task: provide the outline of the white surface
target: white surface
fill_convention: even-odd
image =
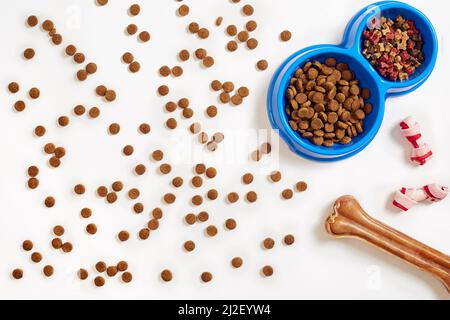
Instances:
[[[177,139],[188,135],[184,129],[192,121],[180,120],[177,132],[169,132],[162,124],[169,116],[161,110],[167,100],[188,96],[196,112],[195,116],[210,133],[215,129],[236,134],[246,133],[249,128],[268,128],[265,107],[266,90],[272,73],[283,59],[297,49],[313,44],[338,42],[350,17],[370,1],[315,1],[279,0],[242,1],[236,5],[227,0],[187,1],[191,9],[189,16],[182,18],[175,16],[177,1],[139,1],[143,9],[138,17],[130,18],[125,11],[133,1],[111,0],[106,7],[97,7],[93,0],[43,1],[0,2],[2,29],[0,112],[1,156],[0,177],[0,298],[169,298],[192,299],[223,298],[314,299],[318,298],[357,299],[448,299],[448,295],[439,281],[357,240],[333,240],[324,232],[323,223],[335,198],[344,194],[354,194],[373,216],[443,252],[450,252],[450,201],[417,207],[408,214],[399,214],[389,207],[390,193],[402,186],[418,186],[434,182],[450,185],[450,149],[448,141],[448,76],[450,72],[447,42],[450,24],[447,14],[449,1],[407,1],[424,11],[437,28],[441,48],[435,71],[426,84],[414,93],[387,101],[385,121],[376,139],[364,152],[344,162],[325,164],[314,163],[298,158],[281,143],[279,162],[284,178],[277,186],[267,182],[268,167],[260,169],[255,163],[220,163],[220,151],[213,156],[220,175],[201,189],[216,187],[221,194],[220,200],[201,207],[211,213],[211,222],[219,225],[219,236],[210,240],[202,235],[204,224],[186,228],[181,219],[189,211],[200,211],[188,205],[188,200],[196,191],[186,184],[175,192],[178,197],[176,204],[164,209],[165,215],[160,228],[148,241],[139,241],[135,235],[148,219],[151,208],[161,206],[160,195],[171,190],[168,178],[155,174],[156,165],[147,159],[154,148],[163,148],[176,161]],[[73,43],[99,66],[99,71],[82,84],[72,79],[78,67],[63,52],[63,47],[52,46],[44,32],[24,27],[28,14],[36,14],[41,21],[51,17],[64,38],[64,44]],[[436,154],[435,159],[423,168],[416,168],[406,161],[408,150],[396,130],[397,123],[410,114],[420,119],[425,135]],[[224,46],[229,39],[222,29],[231,22],[241,28],[247,19],[240,14],[240,7],[246,3],[254,4],[258,28],[254,34],[261,46],[251,52],[243,47],[233,54],[226,52]],[[129,262],[135,280],[127,285],[114,278],[101,289],[76,279],[76,270],[82,266],[90,271],[99,259],[113,264],[122,259]],[[248,86],[252,93],[240,107],[219,106],[219,117],[208,121],[202,112],[209,104],[217,104],[216,94],[209,89],[210,81],[217,78]],[[94,196],[94,189],[101,184],[108,184],[117,179],[123,180],[128,188],[139,186],[146,212],[137,216],[130,211],[132,203],[122,195],[116,205],[110,206]],[[102,116],[95,121],[73,117],[70,127],[58,128],[55,123],[58,116],[70,113],[74,105],[82,103],[87,106],[100,105]],[[213,68],[204,71],[194,59],[182,64],[175,59],[179,49],[192,49],[205,47],[217,61]],[[41,146],[50,141],[63,145],[69,151],[60,169],[48,168]],[[50,248],[51,228],[60,223],[66,228],[65,240],[74,242],[74,252],[63,254]],[[251,206],[243,201],[231,207],[222,198],[229,191],[243,192],[251,189],[258,191],[259,201]],[[23,96],[32,85],[41,88],[41,99],[29,102],[25,113],[12,112],[12,103]],[[311,189],[289,201],[282,201],[278,193],[301,179],[307,180]],[[152,41],[142,44],[124,34],[125,25],[132,22],[152,33]],[[117,90],[119,99],[107,105],[93,94],[94,87],[102,83]],[[94,236],[87,236],[83,229],[88,222],[79,218],[79,209],[89,205],[95,212],[89,221],[98,224],[99,232]],[[35,192],[26,189],[26,168],[32,164],[39,165],[41,186]],[[38,266],[30,262],[29,255],[21,250],[21,241],[31,239],[45,258]],[[139,74],[130,74],[119,58],[124,51],[131,51],[143,65]],[[185,73],[181,78],[160,78],[156,71],[162,64],[183,66]],[[212,31],[209,40],[200,40],[184,30],[192,20]],[[190,164],[174,165],[174,172],[187,180],[192,176]],[[131,174],[132,167],[140,161],[148,166],[148,174],[138,178]],[[240,175],[248,171],[256,173],[255,183],[248,188],[240,183]],[[227,217],[236,217],[238,230],[226,233],[221,225]],[[174,281],[164,284],[157,277],[164,267],[174,271]],[[277,239],[275,250],[263,251],[259,242],[267,236]],[[196,240],[197,248],[193,254],[185,254],[180,247],[186,239]],[[72,187],[81,181],[89,190],[83,198],[71,195]],[[106,128],[114,120],[122,125],[120,136],[107,136]],[[143,120],[152,124],[152,132],[148,137],[138,134],[136,128]],[[266,280],[258,274],[264,264],[273,264],[275,276]],[[291,248],[280,245],[281,236],[294,232],[297,241]],[[229,260],[236,255],[243,256],[245,263],[241,270],[231,270]],[[156,97],[156,88],[165,82],[171,87],[171,95],[165,98]],[[122,228],[131,231],[131,240],[120,244],[114,237]],[[49,280],[42,276],[41,269],[47,262],[55,266],[55,275]],[[204,285],[197,278],[205,269],[214,273],[214,282]],[[50,193],[58,199],[55,208],[46,210],[41,201]],[[24,61],[20,54],[27,47],[34,47],[38,53],[32,61]],[[13,79],[21,84],[21,93],[14,95],[7,93],[6,86]],[[44,138],[32,137],[32,129],[37,123],[48,127]],[[10,273],[14,267],[23,267],[26,276],[20,281],[11,280]],[[127,159],[121,155],[121,149],[127,142],[135,146],[135,154]],[[284,29],[292,30],[294,38],[288,43],[279,42],[278,35]],[[266,72],[255,71],[254,64],[264,57],[271,65]],[[217,15],[225,17],[221,29],[213,26]]]

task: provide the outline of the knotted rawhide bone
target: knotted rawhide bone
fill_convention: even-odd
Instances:
[[[402,210],[403,211],[407,211],[409,210],[420,202],[426,201],[433,202],[438,202],[444,200],[448,196],[449,192],[448,188],[438,184],[431,184],[425,186],[421,188],[416,189],[403,187],[395,193],[393,201],[393,205]]]
[[[326,229],[330,234],[336,237],[349,237],[361,239],[379,248],[400,258],[424,271],[429,273],[439,279],[450,293],[450,257],[432,248],[427,246],[404,234],[374,219],[365,212],[355,198],[351,196],[343,196],[336,201],[334,207],[334,211],[328,218],[325,223]]]
[[[409,117],[400,123],[400,128],[402,133],[412,146],[412,152],[411,150],[410,160],[414,163],[419,165],[423,165],[432,158],[433,154],[428,144],[423,140],[421,131],[419,123],[412,117]]]

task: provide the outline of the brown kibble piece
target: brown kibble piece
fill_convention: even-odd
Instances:
[[[73,111],[75,115],[79,116],[83,115],[86,111],[86,108],[85,107],[81,105],[78,105],[74,107]]]
[[[92,215],[92,210],[88,208],[83,208],[80,212],[81,217],[85,219],[90,218]]]
[[[168,86],[166,85],[161,85],[158,89],[158,91],[159,95],[164,96],[166,96],[169,92],[170,91]]]
[[[75,194],[80,195],[84,194],[86,190],[85,191],[85,186],[81,184],[77,184],[74,188],[74,190]]]
[[[108,266],[106,270],[107,275],[110,277],[114,277],[118,272],[118,270],[116,266]]]
[[[197,48],[199,49],[196,49],[194,53],[195,53],[196,58],[201,60],[205,58],[207,56],[207,52],[206,50],[202,48]]]
[[[242,9],[243,14],[247,16],[251,16],[254,12],[254,8],[251,5],[247,4],[248,5],[244,5]]]
[[[120,231],[118,235],[118,239],[123,242],[127,241],[129,239],[129,235],[128,231]]]
[[[76,76],[79,81],[83,81],[87,79],[88,74],[86,70],[82,69],[80,70],[78,70],[77,74],[76,72]]]
[[[49,265],[45,265],[43,269],[43,273],[46,277],[50,277],[54,274],[54,270],[53,266]]]
[[[36,177],[39,173],[39,168],[35,166],[30,166],[27,171],[27,172],[30,178],[31,177]]]
[[[128,197],[133,200],[137,199],[140,195],[140,191],[136,188],[133,188],[128,191]]]
[[[161,161],[163,159],[164,155],[163,151],[159,150],[156,150],[152,152],[152,156],[153,160],[157,161]]]
[[[206,171],[206,166],[204,164],[200,163],[198,165],[197,163],[194,169],[197,174],[204,174]]]
[[[209,214],[205,211],[200,212],[197,216],[198,217],[196,217],[199,222],[205,222],[209,220]]]
[[[215,189],[211,189],[207,192],[207,196],[209,200],[216,200],[218,196],[218,191]]]
[[[292,198],[293,197],[293,193],[292,189],[286,189],[284,190],[283,190],[281,194],[284,199],[288,200]]]
[[[205,283],[207,283],[211,281],[213,277],[211,273],[209,272],[203,272],[201,275],[201,280]]]
[[[190,32],[194,34],[198,32],[200,28],[199,24],[195,22],[191,22],[188,26],[189,33]]]
[[[39,98],[40,94],[40,90],[39,89],[34,87],[29,90],[29,94],[30,98],[35,99]]]
[[[118,197],[116,193],[115,192],[111,192],[106,195],[106,199],[109,204],[115,203],[117,201]]]
[[[262,268],[262,272],[265,277],[269,277],[273,275],[273,268],[271,266],[267,265]]]
[[[186,251],[188,252],[192,252],[195,248],[196,246],[194,242],[189,240],[190,241],[186,241],[183,246]]]
[[[206,234],[210,237],[215,237],[217,235],[218,231],[216,226],[211,225],[207,227],[206,228]]]
[[[303,192],[307,190],[307,186],[308,187],[306,182],[302,181],[301,181],[297,183],[296,184],[296,190],[299,192]]]
[[[168,204],[173,204],[176,200],[176,196],[172,193],[168,193],[166,194],[165,194],[163,198],[167,205]]]
[[[180,6],[177,11],[179,15],[183,17],[184,16],[188,15],[190,10],[188,6],[183,4],[183,5]]]
[[[26,106],[24,101],[20,100],[14,103],[14,108],[17,112],[21,112],[25,110]]]
[[[30,60],[31,59],[35,56],[35,50],[31,48],[28,48],[24,50],[23,55],[26,59]]]
[[[108,128],[109,133],[113,135],[115,135],[119,133],[120,131],[120,125],[116,123],[112,123]]]
[[[29,240],[25,240],[22,244],[22,246],[23,250],[27,251],[31,251],[32,250],[34,245],[33,246],[33,242]]]
[[[83,53],[79,52],[78,52],[73,55],[73,57],[74,61],[79,64],[83,63],[85,60],[85,55]]]
[[[183,74],[183,70],[182,67],[178,66],[174,66],[171,71],[173,76],[175,77],[179,77]]]
[[[135,23],[130,23],[127,27],[127,33],[131,36],[135,34],[136,34],[136,33],[138,29],[137,25],[133,24]]]
[[[190,54],[188,50],[184,49],[180,51],[178,55],[181,61],[185,61],[189,60],[190,56]]]
[[[285,42],[290,40],[292,36],[291,32],[287,30],[283,31],[282,31],[280,35],[280,39]]]
[[[138,4],[134,4],[129,7],[129,13],[133,16],[137,16],[140,12],[140,6]]]
[[[108,90],[105,92],[105,96],[104,96],[106,101],[111,102],[115,100],[116,98],[116,92],[113,90]]]
[[[137,214],[139,214],[143,212],[144,210],[144,205],[142,203],[138,202],[133,205],[133,211]]]
[[[114,191],[118,192],[122,191],[123,187],[123,182],[119,181],[114,181],[116,182],[113,182],[111,186]]]
[[[243,175],[242,180],[244,184],[248,184],[247,185],[252,183],[254,179],[253,175],[251,173],[247,173]]]
[[[42,27],[44,31],[50,32],[53,28],[54,30],[54,23],[50,20],[46,19],[48,20],[46,20],[42,23]]]
[[[100,109],[97,107],[93,107],[89,109],[88,113],[89,117],[93,119],[97,118],[100,114]]]
[[[146,123],[143,123],[139,125],[139,130],[142,134],[146,134],[150,133],[151,129],[150,125]]]
[[[201,124],[197,122],[195,122],[190,125],[189,129],[192,134],[198,134],[200,132],[201,128]]]
[[[41,262],[42,260],[42,255],[38,252],[34,252],[31,254],[31,258],[32,262],[37,263]]]
[[[94,283],[96,287],[103,287],[105,284],[105,279],[101,276],[97,276],[96,278],[95,276]]]
[[[77,48],[73,45],[72,44],[68,45],[65,49],[65,53],[69,56],[74,56],[77,51]]]
[[[187,224],[189,225],[193,225],[196,221],[196,216],[192,213],[190,213],[186,215],[184,219]]]
[[[95,90],[97,95],[101,96],[105,96],[107,91],[107,90],[106,86],[102,85],[98,85],[100,86],[97,86]]]
[[[162,174],[168,174],[170,173],[172,169],[170,164],[165,163],[160,165],[159,169]]]
[[[183,180],[181,177],[176,177],[172,179],[172,185],[176,188],[178,188],[182,186],[184,181]]]
[[[129,145],[126,145],[123,149],[123,151],[122,149],[124,155],[129,156],[133,154],[134,150],[133,146]]]
[[[61,248],[64,253],[68,253],[72,251],[73,250],[73,246],[70,242],[66,242],[64,243],[63,243]]]
[[[141,240],[147,240],[149,238],[150,234],[150,229],[146,228],[144,228],[139,231],[138,235]]]
[[[232,192],[227,195],[227,199],[229,203],[235,203],[239,200],[239,196],[238,193],[234,192]]]
[[[195,204],[193,205],[198,206],[202,204],[203,203],[203,199],[200,195],[196,195],[194,196],[193,196],[191,200],[192,204]]]
[[[88,271],[82,268],[80,270],[79,268],[78,275],[79,279],[82,280],[86,280],[88,277]]]
[[[200,28],[197,33],[200,38],[203,39],[207,39],[209,36],[209,30],[205,28]]]
[[[231,261],[231,265],[235,268],[240,268],[243,264],[243,259],[239,257],[234,257]]]
[[[57,250],[62,248],[63,244],[62,240],[59,238],[54,238],[51,242],[52,247]]]
[[[149,41],[151,37],[150,33],[146,31],[141,31],[143,32],[140,32],[138,36],[141,41],[143,42],[147,42]]]
[[[97,69],[97,65],[96,64],[91,62],[87,64],[85,69],[88,74],[92,74],[96,73]]]
[[[61,162],[61,161],[58,157],[54,156],[49,159],[49,163],[51,167],[56,168],[60,166]]]
[[[31,189],[36,189],[39,185],[39,180],[36,178],[30,178],[27,183],[28,187]]]
[[[225,221],[225,225],[226,229],[230,230],[234,230],[236,228],[237,224],[235,220],[231,218]]]
[[[268,64],[267,60],[259,60],[256,65],[258,70],[264,71],[265,70],[268,68]]]
[[[205,172],[207,177],[211,179],[215,177],[216,177],[217,173],[217,171],[214,167],[211,167],[207,168]]]
[[[102,261],[100,261],[95,264],[95,270],[96,268],[97,272],[102,273],[106,271],[107,267],[106,263]]]
[[[220,26],[221,25],[223,21],[223,17],[221,16],[220,16],[216,18],[215,23],[216,26]]]
[[[252,191],[251,191],[246,194],[246,198],[248,202],[253,203],[257,201],[257,196],[256,192]]]
[[[236,41],[232,40],[227,43],[227,47],[226,45],[228,51],[233,52],[237,50],[238,49],[238,45]]]
[[[64,236],[65,231],[64,227],[59,225],[57,225],[53,228],[53,232],[56,236],[61,237],[63,234]]]
[[[295,241],[295,237],[291,234],[289,234],[285,236],[283,240],[285,244],[289,246],[293,244]]]
[[[97,192],[98,196],[102,197],[106,197],[108,193],[108,189],[105,186],[101,186],[97,188]]]
[[[141,164],[139,164],[134,168],[134,172],[138,175],[141,175],[145,174],[146,170],[146,169],[145,165]]]
[[[140,63],[138,61],[134,61],[129,64],[129,71],[133,73],[135,73],[139,71],[141,67]]]
[[[23,274],[24,274],[22,269],[17,269],[19,268],[12,270],[12,275],[14,279],[19,280],[23,278]]]
[[[165,282],[169,282],[173,279],[173,275],[171,271],[167,269],[166,269],[161,272],[161,279]]]
[[[282,176],[280,171],[275,171],[270,174],[270,179],[274,182],[279,182],[281,180]]]
[[[208,68],[213,66],[215,62],[213,58],[210,56],[206,56],[202,61],[204,67]]]
[[[29,27],[35,27],[38,23],[38,18],[34,15],[30,15],[27,19],[27,23]]]
[[[162,219],[163,215],[163,212],[161,208],[155,208],[152,210],[152,214],[153,218],[158,219],[156,220]]]
[[[125,261],[120,261],[119,263],[118,261],[117,267],[118,271],[123,272],[127,270],[128,268],[128,263]]]
[[[12,82],[8,84],[8,90],[12,93],[17,93],[19,91],[20,87],[18,83],[16,82]]]
[[[271,238],[267,238],[263,240],[263,247],[268,250],[272,249],[274,247],[275,243],[275,241]]]
[[[156,219],[153,219],[149,220],[149,221],[147,225],[150,230],[157,230],[159,227],[159,221]]]
[[[88,224],[85,229],[88,234],[93,235],[97,233],[97,226],[93,223],[89,224]]]
[[[55,198],[54,198],[50,196],[46,198],[45,197],[44,203],[47,208],[52,208],[55,204]]]
[[[45,135],[46,131],[45,127],[40,125],[38,125],[37,127],[36,125],[34,132],[37,137],[41,137]]]

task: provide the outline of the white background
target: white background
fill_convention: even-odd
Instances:
[[[138,241],[136,234],[149,218],[148,212],[155,206],[161,206],[161,194],[170,191],[169,178],[155,174],[156,165],[148,160],[149,152],[160,147],[175,160],[179,137],[193,138],[185,131],[191,120],[180,120],[177,132],[169,132],[162,123],[170,116],[162,110],[166,100],[188,96],[196,113],[195,119],[202,122],[206,130],[244,134],[248,129],[267,128],[265,97],[271,75],[284,58],[300,48],[314,44],[339,42],[347,22],[367,1],[343,0],[339,1],[249,0],[236,5],[226,0],[203,1],[199,0],[184,1],[192,8],[188,17],[176,17],[177,1],[141,1],[141,15],[132,19],[126,10],[133,1],[111,0],[106,7],[97,7],[93,0],[0,1],[2,49],[0,53],[0,146],[0,298],[74,298],[205,299],[209,298],[272,299],[448,299],[449,295],[439,282],[399,260],[356,240],[334,240],[325,233],[323,223],[335,198],[352,193],[373,216],[443,252],[450,252],[450,199],[434,205],[420,205],[406,214],[397,213],[389,204],[392,192],[403,186],[417,186],[437,182],[450,186],[450,170],[448,77],[450,73],[447,36],[450,31],[447,1],[408,1],[423,11],[435,25],[440,41],[440,50],[435,72],[417,92],[387,101],[385,121],[377,137],[364,152],[344,162],[323,164],[306,161],[293,154],[281,142],[279,161],[284,180],[276,185],[267,182],[268,169],[251,162],[221,163],[219,151],[211,161],[219,170],[218,178],[206,183],[201,192],[215,186],[221,194],[218,201],[207,203],[201,208],[210,212],[211,222],[219,226],[219,235],[211,240],[202,235],[205,225],[185,226],[181,219],[187,212],[200,210],[190,207],[188,199],[196,192],[187,184],[175,192],[179,198],[174,205],[164,208],[165,216],[158,231],[152,233],[148,241]],[[426,138],[435,152],[435,158],[424,167],[418,168],[407,162],[409,148],[397,131],[398,122],[410,114],[420,120]],[[258,29],[253,33],[261,45],[252,52],[242,46],[234,54],[223,49],[229,39],[222,30],[231,22],[242,28],[247,20],[239,11],[244,3],[254,4]],[[208,88],[210,81],[217,78],[248,86],[252,93],[240,107],[219,106],[219,116],[213,120],[206,120],[203,111],[209,104],[217,104],[217,95]],[[122,194],[112,207],[94,195],[97,186],[123,180],[127,188],[139,186],[146,209],[140,216],[131,212],[132,203]],[[184,74],[181,78],[160,78],[157,73],[159,66],[180,64],[175,55],[184,48],[192,51],[199,47],[205,47],[217,62],[212,69],[204,70],[194,58],[183,64]],[[108,279],[103,289],[92,286],[93,266],[100,259],[112,264],[126,259],[135,278],[131,284],[123,284],[118,278]],[[63,47],[72,42],[92,61],[98,63],[99,71],[82,84],[73,79],[78,66],[63,54]],[[41,21],[50,17],[64,38],[64,46],[53,46],[44,32],[25,27],[25,19],[30,14],[36,14]],[[69,153],[58,170],[49,169],[42,146],[51,141],[65,147]],[[50,248],[51,230],[57,223],[67,228],[63,239],[74,244],[73,252],[65,255]],[[238,191],[242,195],[251,188],[259,193],[258,203],[250,205],[243,201],[229,206],[222,199],[227,192]],[[89,106],[97,105],[103,110],[100,119],[75,118],[71,114],[72,107],[79,103]],[[151,32],[152,41],[142,44],[124,34],[124,27],[131,22]],[[290,201],[281,201],[279,193],[299,180],[306,180],[311,188]],[[118,91],[118,100],[107,105],[93,94],[93,88],[102,83]],[[87,236],[83,229],[88,222],[79,218],[79,209],[89,205],[95,213],[89,221],[98,224],[99,232],[94,236]],[[39,165],[41,186],[35,192],[26,189],[26,168],[32,164]],[[20,244],[30,238],[45,258],[39,265],[33,264]],[[143,66],[139,73],[131,75],[119,57],[126,51],[131,51]],[[202,41],[185,31],[191,20],[209,28],[212,36]],[[174,165],[174,172],[187,180],[192,176],[190,164]],[[123,126],[120,135],[111,138],[106,132],[107,126],[115,120]],[[276,272],[272,278],[263,279],[258,272],[264,264],[272,264]],[[222,222],[232,216],[239,223],[235,232],[224,232]],[[247,171],[255,173],[255,183],[249,187],[240,184],[240,176]],[[169,267],[175,275],[171,283],[161,283],[158,272]],[[144,177],[132,176],[132,167],[142,161],[149,170]],[[281,245],[280,240],[285,233],[294,233],[297,241],[291,248]],[[261,250],[260,243],[268,235],[278,242],[272,251]],[[81,181],[89,190],[84,197],[75,197],[70,190]],[[234,271],[229,265],[230,258],[237,255],[244,257],[244,267]],[[180,245],[189,238],[197,243],[196,252],[185,254]],[[171,87],[171,95],[162,99],[156,95],[156,87],[165,83]],[[137,132],[137,125],[144,121],[152,124],[152,133],[145,137]],[[70,115],[72,122],[68,128],[58,128],[55,121],[59,115]],[[22,113],[13,112],[12,105],[16,99],[24,99],[29,107]],[[41,98],[30,102],[25,93],[33,86],[41,88]],[[80,282],[75,273],[81,266],[90,270],[90,281]],[[47,133],[42,139],[34,137],[31,130],[38,124],[46,125]],[[131,239],[120,244],[114,236],[123,228],[131,232]],[[55,266],[55,275],[47,280],[40,271],[45,263]],[[58,201],[54,209],[46,209],[41,202],[48,195],[54,195]],[[15,96],[7,92],[7,84],[13,80],[20,83],[22,90]],[[256,71],[254,65],[258,59],[267,59],[271,65],[266,72]],[[201,271],[211,271],[215,279],[207,285],[198,281]],[[26,276],[20,281],[12,280],[10,274],[15,267],[22,267]],[[24,61],[21,53],[29,46],[38,52],[32,61]],[[279,33],[286,29],[293,31],[292,40],[286,44],[278,40]],[[131,158],[122,157],[121,148],[130,142],[136,150]],[[218,15],[225,17],[221,29],[213,25]]]

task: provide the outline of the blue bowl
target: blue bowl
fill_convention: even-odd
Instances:
[[[381,126],[384,116],[385,102],[388,97],[412,92],[423,84],[431,74],[435,66],[438,52],[438,43],[436,33],[431,23],[425,15],[412,6],[396,1],[384,1],[367,6],[355,15],[346,28],[342,44],[338,45],[316,45],[298,51],[285,60],[275,73],[271,81],[268,94],[268,115],[272,126],[280,135],[294,153],[306,158],[319,161],[335,161],[345,159],[362,151],[375,137]],[[369,88],[371,92],[370,102],[373,106],[373,110],[364,121],[364,132],[355,137],[349,145],[336,144],[332,147],[316,146],[308,139],[303,138],[290,127],[285,109],[286,107],[285,92],[295,71],[309,61],[317,60],[322,62],[329,57],[334,57],[340,62],[347,63],[354,72],[362,88]],[[362,35],[370,20],[381,15],[392,18],[401,15],[406,19],[414,20],[417,27],[420,31],[424,42],[423,50],[425,61],[407,81],[390,81],[382,77],[362,54]]]

